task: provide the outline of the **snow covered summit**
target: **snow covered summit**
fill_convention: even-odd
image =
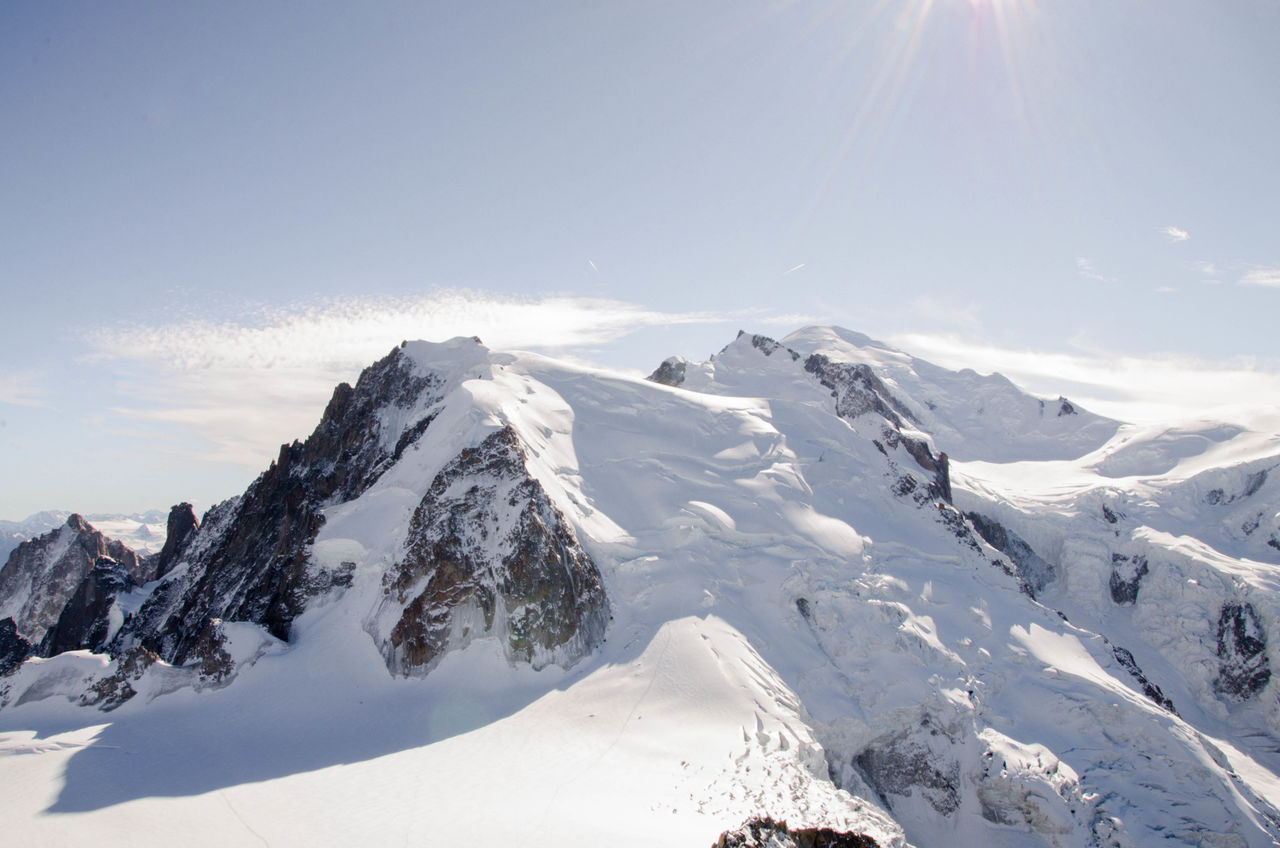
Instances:
[[[493,353],[475,339],[405,343],[336,392],[313,434],[288,446],[246,492],[211,509],[195,530],[167,547],[172,563],[149,584],[119,587],[93,610],[115,626],[83,629],[72,650],[39,650],[0,681],[0,756],[0,778],[6,787],[24,786],[9,824],[30,842],[82,837],[137,843],[134,823],[145,818],[158,834],[194,818],[209,842],[338,843],[709,844],[753,819],[862,835],[880,845],[1026,845],[1271,844],[1280,834],[1280,706],[1272,674],[1280,544],[1274,438],[1208,426],[1195,434],[1122,426],[1061,399],[1035,399],[1001,377],[948,371],[843,329],[809,327],[779,341],[744,333],[706,363],[670,358],[646,381],[526,353]],[[38,642],[14,619],[12,637]]]

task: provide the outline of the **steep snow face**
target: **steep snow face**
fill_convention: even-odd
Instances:
[[[757,816],[869,835],[882,845],[1270,845],[1280,836],[1275,714],[1275,565],[1234,552],[1265,552],[1276,482],[1258,434],[1225,434],[1193,455],[1183,439],[1146,438],[1077,410],[1042,419],[1038,402],[996,379],[942,372],[843,330],[807,330],[782,342],[744,334],[707,364],[670,360],[655,380],[636,380],[528,354],[492,354],[473,341],[401,347],[380,386],[427,380],[414,395],[357,389],[314,435],[245,494],[214,509],[135,618],[166,622],[195,597],[187,654],[148,654],[140,641],[111,659],[75,652],[28,662],[0,684],[0,751],[42,753],[0,760],[0,780],[24,785],[9,824],[28,842],[106,833],[121,839],[139,814],[163,826],[199,817],[211,841],[276,840],[326,844],[421,840],[423,798],[451,815],[432,819],[434,842],[494,844],[708,844]],[[294,587],[288,645],[265,634],[274,621],[243,601],[251,585]],[[263,559],[240,573],[240,559],[211,554],[232,539],[270,539],[296,573]],[[1119,452],[1142,457],[1155,476],[1106,476]],[[60,696],[118,711],[75,713]],[[201,769],[175,768],[172,750],[184,751]]]

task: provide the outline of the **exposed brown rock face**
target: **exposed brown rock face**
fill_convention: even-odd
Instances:
[[[785,821],[775,821],[771,817],[765,816],[749,820],[736,830],[724,832],[712,848],[877,848],[878,843],[868,835],[835,830],[827,827],[807,828],[790,828]]]
[[[476,636],[493,631],[502,637],[508,659],[531,662],[536,668],[552,663],[569,665],[590,651],[602,639],[608,615],[600,574],[540,485],[526,471],[524,453],[513,431],[505,427],[486,438],[477,448],[465,450],[439,473],[411,519],[404,559],[384,576],[385,601],[369,626],[392,672],[405,675],[428,672],[448,648],[465,644]]]
[[[39,644],[58,620],[64,608],[97,563],[104,559],[119,565],[124,574],[136,582],[144,582],[149,576],[146,562],[121,542],[107,539],[78,514],[72,514],[61,528],[22,543],[12,553],[0,572],[0,616],[13,618],[19,635],[32,644]]]
[[[118,707],[135,696],[137,692],[133,686],[158,659],[157,655],[141,647],[133,647],[124,652],[117,660],[115,671],[110,675],[97,679],[80,698],[81,705],[95,705],[104,712],[108,712]]]

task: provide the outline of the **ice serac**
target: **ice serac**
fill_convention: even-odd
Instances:
[[[608,612],[600,573],[540,484],[530,476],[518,437],[510,427],[502,427],[473,448],[465,449],[438,473],[411,518],[404,557],[383,578],[385,597],[368,626],[392,673],[407,675],[428,672],[448,649],[462,647],[481,635],[497,635],[509,660],[527,662],[538,668],[553,662],[567,667],[591,651],[604,635]]]
[[[64,609],[95,565],[104,560],[118,566],[122,574],[139,584],[151,578],[147,562],[122,543],[105,537],[78,514],[71,514],[61,528],[24,542],[13,550],[0,573],[0,618],[12,618],[18,634],[33,645],[38,645],[57,622]]]

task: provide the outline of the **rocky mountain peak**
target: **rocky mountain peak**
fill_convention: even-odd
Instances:
[[[569,666],[591,651],[603,636],[607,617],[607,605],[599,569],[579,543],[565,519],[527,469],[525,453],[515,432],[506,426],[460,454],[437,475],[412,516],[403,559],[383,576],[385,598],[367,626],[393,673],[412,674],[431,670],[446,650],[461,647],[480,635],[497,635],[509,660],[531,663],[536,669],[550,663]]]
[[[121,542],[106,538],[79,514],[71,514],[60,528],[24,542],[14,550],[0,572],[0,619],[9,617],[14,620],[17,633],[34,645],[39,644],[95,565],[101,560],[110,561],[132,580],[143,583],[150,577],[148,562]]]

